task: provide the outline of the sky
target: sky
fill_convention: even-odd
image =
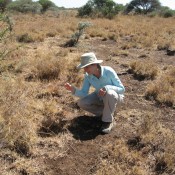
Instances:
[[[71,8],[76,7],[74,8],[79,7],[80,7],[84,5],[89,1],[87,0],[50,0],[53,2],[59,7]],[[175,0],[159,0],[159,2],[160,2],[162,6],[167,6],[172,9],[175,10]],[[112,0],[115,2],[119,4],[121,4],[125,5],[127,3],[131,2],[131,0]]]

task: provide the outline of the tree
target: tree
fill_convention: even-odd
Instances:
[[[2,14],[5,10],[7,6],[11,1],[12,3],[12,0],[0,0],[0,12],[2,12]]]
[[[78,9],[78,16],[82,17],[83,16],[100,16],[110,18],[114,17],[115,15],[119,13],[119,12],[122,8],[121,9],[121,4],[117,4],[112,0],[89,0],[84,6]]]
[[[52,2],[49,0],[41,0],[37,1],[42,5],[42,12],[44,12],[50,8],[51,7],[55,7],[56,5]]]
[[[97,9],[99,9],[103,8],[106,4],[107,1],[105,0],[94,0],[94,3]]]
[[[161,6],[159,0],[132,0],[128,5],[125,11],[126,14],[127,12],[127,14],[132,11],[137,13],[141,13],[146,14],[150,12],[152,12],[159,9]]]
[[[78,11],[78,16],[90,16],[93,12],[93,2],[92,1],[88,1],[84,6],[79,8]]]
[[[106,17],[111,19],[112,18],[117,14],[119,13],[121,5],[117,5],[116,3],[111,0],[106,0],[106,2],[102,5],[105,5],[101,7],[101,11],[104,17],[105,15]]]

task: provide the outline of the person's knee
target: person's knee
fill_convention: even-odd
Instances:
[[[118,94],[113,90],[108,90],[106,93],[107,96],[113,98],[118,98]]]

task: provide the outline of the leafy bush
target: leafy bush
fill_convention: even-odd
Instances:
[[[71,39],[64,44],[64,47],[71,47],[75,46],[78,42],[83,33],[85,29],[86,28],[90,26],[92,24],[88,22],[80,22],[78,25],[77,31],[78,30],[75,34],[72,35]]]
[[[12,0],[0,0],[0,12],[4,12],[8,4],[12,2]]]
[[[30,12],[35,13],[40,13],[42,9],[42,5],[41,4],[37,2],[33,2],[32,0],[17,0],[19,1],[14,1],[7,6],[8,9],[11,10],[12,10],[24,13]]]
[[[82,17],[85,16],[91,16],[91,15],[93,12],[93,7],[91,1],[88,2],[82,7],[78,9],[78,16]]]
[[[116,5],[115,2],[108,0],[110,1],[106,1],[106,5],[103,7],[101,11],[103,15],[104,16],[110,19],[111,19],[123,9],[123,6],[121,5]]]
[[[79,8],[78,12],[78,16],[83,17],[88,16],[92,16],[105,17],[110,19],[114,17],[115,15],[119,13],[119,11],[123,10],[124,7],[121,5],[115,3],[114,1],[110,0],[89,0],[83,7]]]
[[[171,10],[169,7],[165,6],[161,6],[161,7],[158,12],[157,12],[159,16],[164,17],[166,18],[171,17],[175,15],[175,10]]]
[[[161,16],[165,18],[172,17],[175,15],[175,11],[173,10],[169,10],[171,9],[164,11],[160,13],[160,17]]]
[[[38,2],[41,4],[42,8],[42,12],[44,12],[50,8],[51,7],[55,7],[55,4],[49,0],[39,0]]]

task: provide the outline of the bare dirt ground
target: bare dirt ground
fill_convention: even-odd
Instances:
[[[129,160],[129,157],[125,162],[129,169],[136,165],[142,167],[144,167],[149,175],[158,174],[163,170],[163,164],[156,164],[154,159],[150,158],[153,152],[160,151],[159,147],[157,148],[154,144],[142,142],[142,133],[146,132],[144,125],[144,121],[146,117],[151,117],[150,121],[154,122],[159,121],[163,127],[167,128],[175,132],[175,110],[172,108],[156,104],[155,101],[149,101],[144,98],[144,94],[146,86],[152,80],[146,80],[140,81],[134,78],[133,75],[128,73],[128,66],[126,66],[131,60],[144,60],[148,58],[153,59],[160,68],[167,65],[175,65],[175,57],[166,55],[166,51],[150,50],[135,48],[127,50],[123,50],[123,54],[116,55],[115,49],[120,49],[120,42],[128,42],[124,39],[123,41],[117,42],[109,40],[104,41],[100,38],[92,38],[82,42],[83,48],[79,45],[70,52],[88,51],[92,51],[96,53],[99,58],[104,60],[103,65],[107,65],[112,67],[115,69],[126,88],[125,99],[124,104],[118,107],[115,114],[116,126],[110,134],[106,135],[101,134],[99,130],[101,123],[96,117],[78,108],[76,104],[77,99],[64,89],[63,84],[65,80],[61,80],[58,82],[59,86],[58,87],[60,92],[59,96],[54,96],[58,103],[58,106],[62,106],[64,113],[59,116],[60,122],[51,125],[50,130],[46,130],[42,126],[38,132],[40,140],[36,146],[36,151],[30,157],[25,159],[25,161],[32,160],[37,164],[29,166],[41,166],[38,171],[37,175],[82,175],[99,174],[101,169],[105,170],[106,167],[110,168],[115,162],[122,167],[123,160],[120,160],[120,155],[115,155],[115,150],[119,143],[130,152],[132,152],[132,146],[135,146],[135,154],[137,153],[143,155],[143,161],[135,159]],[[54,37],[46,42],[54,47]],[[24,168],[19,173],[23,175],[28,174],[28,170]],[[14,161],[8,157],[4,160],[10,164]],[[37,47],[31,44],[29,51],[31,51]],[[116,174],[116,171],[111,171],[111,174]],[[50,98],[44,96],[41,98]],[[157,143],[161,143],[160,139]],[[123,149],[123,153],[126,154],[126,153]],[[104,172],[100,174],[106,174]]]

